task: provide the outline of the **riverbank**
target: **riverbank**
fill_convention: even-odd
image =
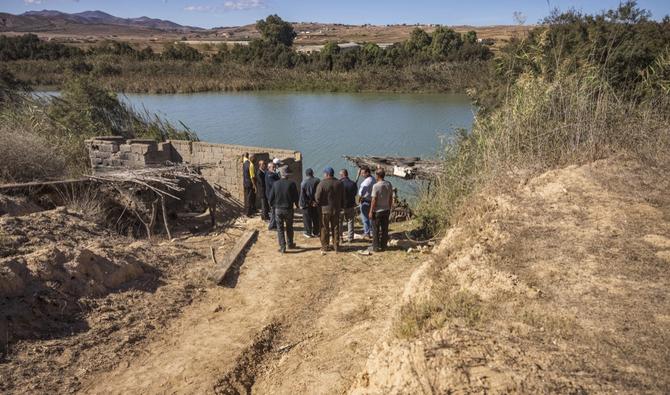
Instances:
[[[94,61],[84,65],[69,62],[33,60],[5,62],[5,66],[19,79],[33,86],[46,86],[60,89],[72,74],[88,73],[102,86],[110,90],[131,93],[187,93],[224,91],[287,91],[433,93],[463,93],[469,88],[479,86],[486,81],[488,66],[487,62],[445,63],[400,67],[361,68],[349,71],[330,71],[261,67],[232,63],[217,63],[209,61],[192,62],[182,61],[124,61],[116,64],[109,60]]]

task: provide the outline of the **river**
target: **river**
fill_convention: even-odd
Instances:
[[[351,164],[342,159],[342,155],[388,155],[434,157],[441,150],[443,138],[452,134],[456,128],[471,128],[475,110],[466,96],[445,94],[398,94],[376,93],[355,94],[331,93],[254,93],[216,93],[145,95],[131,94],[124,97],[135,108],[157,114],[176,124],[180,121],[196,132],[201,140],[209,142],[294,149],[302,152],[304,157],[303,168],[312,167],[319,176],[324,166],[329,165],[337,169],[344,167],[352,169]],[[398,183],[402,190],[408,192],[411,186],[406,183]]]

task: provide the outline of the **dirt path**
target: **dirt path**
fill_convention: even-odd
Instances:
[[[368,256],[361,256],[352,252],[321,256],[316,239],[305,240],[298,231],[296,241],[304,249],[297,253],[282,255],[276,251],[276,234],[263,229],[264,225],[258,220],[251,220],[244,227],[261,229],[259,238],[248,253],[233,287],[210,287],[174,321],[136,352],[137,357],[122,361],[114,370],[90,377],[81,387],[85,393],[234,393],[252,389],[258,393],[341,393],[346,389],[363,366],[375,342],[387,328],[389,311],[401,295],[404,284],[420,261],[417,256],[410,260],[403,250]],[[211,238],[201,237],[183,242],[204,253],[212,242]],[[356,244],[351,250],[363,248],[363,244]],[[229,232],[241,233],[241,229],[233,229]]]

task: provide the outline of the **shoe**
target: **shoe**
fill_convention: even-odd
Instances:
[[[281,252],[279,253],[284,254],[286,251],[287,250],[283,247],[279,249],[278,252]]]
[[[289,249],[296,249],[298,248],[296,244],[294,243],[290,243],[288,246]]]
[[[328,253],[324,250],[320,250],[322,251],[320,252],[322,256],[324,256]]]
[[[308,234],[304,233],[303,235],[305,238],[310,239],[314,237],[313,235]]]

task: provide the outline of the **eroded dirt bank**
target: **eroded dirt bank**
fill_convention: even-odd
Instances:
[[[379,342],[351,392],[357,394],[458,393],[666,393],[670,392],[670,179],[670,166],[654,167],[622,156],[579,167],[573,166],[486,191],[466,211],[459,225],[450,230],[423,276],[412,289],[413,298],[401,310],[388,337]]]

